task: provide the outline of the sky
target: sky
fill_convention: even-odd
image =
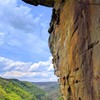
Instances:
[[[48,39],[49,35],[48,31],[49,25],[51,18],[52,9],[50,8],[39,6],[36,7],[28,4],[26,4],[20,0],[5,0],[4,2],[1,0],[0,1],[0,76],[4,78],[14,78],[25,81],[37,82],[42,81],[40,82],[51,81],[57,81],[57,79],[55,75],[54,76],[54,71],[52,63],[52,58],[48,45]]]

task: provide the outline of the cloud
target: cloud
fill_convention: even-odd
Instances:
[[[18,6],[17,1],[18,0],[6,0],[6,2],[0,2],[0,9],[1,13],[0,14],[0,18],[4,20],[0,20],[1,24],[7,26],[6,28],[11,28],[9,29],[13,28],[14,30],[18,30],[16,29],[21,30],[25,30],[25,31],[29,29],[33,30],[32,29],[33,24],[34,26],[33,20],[34,22],[34,19],[32,15],[33,14],[30,14],[31,9],[29,7],[21,5],[22,6]],[[9,31],[11,31],[10,29]]]
[[[53,66],[51,62],[52,58],[53,57],[48,57],[50,58],[46,61],[40,61],[36,63],[28,62],[14,61],[4,57],[0,57],[0,62],[1,68],[2,66],[4,71],[10,70],[14,70],[17,71],[15,70],[22,71],[28,71],[32,72],[33,70],[33,72],[44,71],[53,71]]]
[[[32,64],[29,70],[30,71],[38,70],[45,71],[43,70],[50,71],[51,71],[52,64],[51,63],[52,57],[49,57],[49,60],[45,61],[40,61],[37,63]]]
[[[16,52],[14,54],[16,57],[15,59],[19,57],[20,59],[20,55],[22,52],[23,56],[27,56],[28,53],[29,57],[30,60],[31,58],[33,59],[30,55],[39,56],[41,56],[37,58],[40,60],[42,58],[46,58],[46,56],[49,57],[50,55],[48,47],[48,37],[49,35],[47,31],[48,29],[49,24],[49,20],[48,20],[45,18],[46,16],[43,11],[37,11],[36,13],[36,10],[31,8],[31,7],[24,5],[20,3],[21,4],[18,4],[18,0],[7,0],[4,2],[3,2],[0,0],[0,48],[3,53],[2,55],[5,56],[5,52],[8,52],[8,54],[12,53],[10,51],[14,52],[15,50]],[[41,55],[45,53],[45,56],[43,56]],[[23,58],[26,60],[28,60],[24,58],[26,57]],[[40,10],[42,10],[41,8]],[[1,52],[0,54],[1,56]]]
[[[54,70],[53,65],[54,64],[51,64],[47,71],[53,71]]]
[[[4,72],[5,71],[12,70],[16,70],[23,71],[28,69],[28,67],[30,67],[32,63],[32,62],[25,63],[25,62],[18,61],[14,61],[4,57],[0,57],[0,67],[3,67]]]
[[[12,72],[7,72],[0,75],[1,76],[5,78],[16,78],[20,80],[27,81],[35,82],[39,82],[46,81],[44,82],[51,81],[57,81],[57,77],[55,76],[54,75],[52,72],[24,72],[14,71],[10,71]]]
[[[0,75],[1,76],[7,78],[16,78],[24,80],[28,80],[28,82],[30,78],[33,78],[33,80],[36,79],[34,80],[38,79],[36,80],[40,79],[41,82],[45,77],[45,80],[50,81],[55,79],[56,82],[56,79],[54,75],[53,68],[52,64],[51,63],[52,57],[49,57],[47,61],[40,61],[37,63],[28,62],[14,61],[4,57],[0,57],[0,70],[1,70],[0,72],[2,72]],[[3,70],[2,68],[3,66]]]
[[[52,72],[47,73],[41,72],[31,72],[25,71],[27,72],[16,71],[12,71],[8,72],[8,71],[2,75],[4,76],[2,77],[11,77],[11,76],[15,78],[18,77],[16,78],[20,77],[18,78],[23,77],[28,77],[26,78],[32,77],[45,78],[47,78],[51,76],[49,74]]]
[[[52,57],[51,57],[48,46],[48,37],[49,35],[47,31],[48,30],[51,12],[52,11],[47,9],[49,8],[45,8],[45,10],[41,7],[37,8],[38,10],[38,11],[35,9],[29,6],[24,5],[18,0],[5,0],[4,2],[1,0],[0,1],[0,76],[4,77],[13,78],[17,78],[22,80],[35,81],[40,81],[48,80],[48,81],[52,80],[56,80],[55,76],[53,74],[53,68],[51,62]]]

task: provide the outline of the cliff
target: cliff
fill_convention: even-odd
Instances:
[[[32,5],[36,6],[41,5],[49,7],[53,7],[54,5],[54,0],[21,0]]]
[[[53,7],[52,14],[52,18],[50,23],[50,27],[48,31],[50,34],[49,40],[49,44],[50,50],[53,56],[53,58],[52,62],[54,66],[55,71],[55,75],[59,77],[59,83],[61,88],[61,92],[64,99],[65,100],[100,100],[100,0],[37,0],[38,1],[45,1],[43,5],[46,6]],[[35,2],[36,0],[23,0],[26,1],[33,1]],[[51,4],[45,2],[48,1],[52,2],[51,3]],[[38,2],[38,4],[42,4]]]

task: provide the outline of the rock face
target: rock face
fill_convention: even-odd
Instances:
[[[49,44],[50,50],[53,56],[53,60],[52,61],[54,65],[55,72],[54,72],[59,78],[59,83],[61,88],[61,92],[64,99],[65,100],[100,100],[100,0],[54,0],[53,8],[52,17],[49,30],[50,35],[49,40]],[[48,0],[46,1],[51,1],[52,3],[52,0]],[[26,1],[30,1],[32,0],[28,0]]]
[[[36,6],[41,5],[49,7],[53,7],[54,5],[54,0],[21,0],[25,2]]]

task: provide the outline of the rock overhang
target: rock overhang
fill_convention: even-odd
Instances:
[[[35,6],[42,5],[48,7],[53,7],[54,5],[54,0],[21,0],[27,3]]]

